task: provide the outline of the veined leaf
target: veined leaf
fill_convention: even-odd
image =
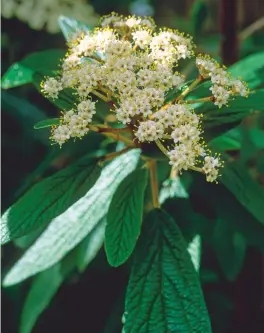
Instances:
[[[198,272],[200,268],[201,256],[201,239],[200,235],[196,235],[193,239],[188,245],[187,251],[189,252],[192,262],[196,271]]]
[[[215,253],[221,268],[227,279],[231,281],[234,281],[240,272],[242,268],[246,252],[247,245],[245,237],[241,233],[236,231],[233,226],[229,224],[226,220],[218,219],[215,226],[213,236],[212,243]]]
[[[264,224],[264,215],[263,211],[264,195],[264,191],[257,182],[252,179],[246,168],[239,162],[233,162],[231,163],[226,163],[222,171],[222,175],[219,179],[228,189],[245,208],[259,221]]]
[[[47,307],[54,296],[58,290],[63,281],[63,276],[60,270],[62,265],[59,263],[47,270],[39,274],[34,280],[31,286],[24,305],[22,312],[20,327],[19,333],[30,333],[33,327],[39,316]]]
[[[15,284],[50,267],[59,261],[71,250],[84,239],[87,235],[91,233],[101,220],[107,213],[110,202],[115,191],[122,180],[131,172],[136,168],[140,154],[140,150],[136,149],[124,154],[112,161],[109,165],[105,167],[96,183],[87,194],[65,211],[64,213],[53,219],[47,228],[37,240],[7,274],[4,280],[6,286]]]
[[[148,173],[146,169],[138,169],[126,177],[119,186],[113,198],[108,211],[105,238],[105,244],[106,252],[109,264],[116,267],[125,262],[129,257],[133,251],[140,233],[141,224],[143,213],[143,209],[144,193],[146,188],[148,177]]]
[[[1,224],[1,243],[3,244],[15,238],[23,236],[36,229],[38,229],[49,222],[54,218],[64,212],[70,206],[84,195],[95,183],[100,174],[101,169],[97,164],[97,160],[86,156],[85,158],[47,178],[35,185],[27,192],[12,206],[3,214]]]
[[[209,145],[215,149],[217,150],[215,151],[221,152],[231,150],[237,150],[241,148],[241,144],[242,138],[241,131],[239,127],[236,127],[222,135],[217,137],[210,141]]]
[[[22,60],[12,65],[5,74],[2,79],[2,88],[6,89],[19,86],[33,81],[33,77],[34,73],[41,74],[43,78],[46,75],[54,75],[54,71],[57,71],[60,60],[65,56],[65,51],[58,49],[52,49],[31,54],[26,57]]]
[[[248,98],[240,97],[236,97],[235,100],[231,101],[228,106],[225,106],[219,109],[211,103],[205,103],[196,109],[199,112],[204,114],[202,125],[205,131],[205,137],[210,140],[228,131],[239,124],[241,120],[250,115],[255,111],[264,111],[264,102],[263,98],[264,92],[264,88],[259,90],[251,93]]]
[[[231,101],[228,106],[225,106],[219,109],[211,104],[204,104],[199,110],[204,113],[203,125],[205,129],[214,127],[222,124],[233,123],[241,120],[252,113],[252,111],[264,111],[264,102],[263,98],[264,94],[264,88],[259,90],[251,93],[248,98],[240,97],[236,97],[235,100]]]
[[[77,265],[79,272],[83,272],[91,261],[93,260],[102,246],[104,241],[105,236],[106,218],[102,218],[101,220],[91,232],[79,245],[77,251],[77,256],[76,261],[77,259]]]
[[[58,118],[55,118],[51,119],[47,119],[39,122],[34,125],[34,129],[39,129],[49,127],[56,125],[59,125],[60,123],[60,119]]]
[[[83,31],[87,32],[93,28],[93,27],[87,25],[75,19],[71,18],[61,15],[58,20],[59,25],[62,32],[66,40],[68,41],[79,31]]]
[[[236,77],[242,77],[242,79],[248,83],[249,88],[254,89],[258,87],[262,84],[264,83],[264,52],[259,52],[251,55],[239,61],[230,67],[229,67],[228,71],[233,75]]]
[[[125,308],[126,312],[124,329],[126,333],[167,333],[196,332],[207,333],[211,332],[210,323],[203,297],[198,276],[191,261],[189,253],[187,251],[187,246],[176,223],[168,214],[161,210],[156,209],[149,214],[143,226],[143,230],[136,248],[135,255],[135,262],[132,269],[127,291]]]

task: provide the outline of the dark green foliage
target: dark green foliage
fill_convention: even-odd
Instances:
[[[148,176],[148,171],[145,169],[137,169],[126,178],[125,178],[119,186],[111,202],[107,216],[106,234],[105,243],[106,252],[109,264],[113,266],[118,266],[124,263],[129,257],[133,251],[140,233],[142,217],[143,217],[144,192],[147,184]]]
[[[49,222],[54,218],[62,213],[75,202],[83,196],[95,183],[100,174],[101,170],[94,158],[86,157],[72,166],[63,170],[35,185],[27,192],[11,207],[6,211],[2,217],[1,226],[1,240],[2,244],[19,237],[23,236],[32,231],[41,227]]]
[[[34,74],[42,75],[43,79],[45,75],[49,75],[54,76],[57,70],[61,59],[64,57],[65,53],[63,50],[53,49],[31,54],[22,60],[17,63],[13,64],[5,74],[2,79],[2,88],[6,89],[19,86],[28,83],[32,83],[33,81]]]
[[[60,122],[59,118],[54,118],[52,119],[47,119],[39,122],[34,125],[34,129],[39,129],[49,127],[56,125],[58,125]]]
[[[195,271],[189,255],[187,251],[187,245],[175,221],[165,212],[161,210],[154,210],[147,216],[135,253],[135,261],[133,265],[127,291],[125,311],[125,324],[124,328],[126,333],[146,333],[150,332],[157,333],[170,332],[174,333],[187,332],[196,332],[207,333],[211,332],[211,328],[200,285],[198,276]]]

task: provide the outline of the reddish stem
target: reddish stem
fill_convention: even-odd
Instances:
[[[238,47],[237,24],[237,0],[221,0],[220,5],[220,26],[223,39],[221,43],[221,55],[223,63],[228,66],[238,61]]]

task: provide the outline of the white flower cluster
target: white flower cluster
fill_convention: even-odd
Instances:
[[[218,175],[218,170],[221,165],[217,158],[213,158],[203,142],[200,117],[180,98],[168,103],[166,98],[169,91],[178,89],[184,82],[184,77],[175,70],[180,59],[189,58],[194,55],[192,39],[176,30],[161,29],[155,33],[155,25],[152,19],[136,17],[123,17],[113,13],[101,19],[101,26],[88,33],[82,33],[70,42],[69,52],[61,67],[61,74],[57,79],[49,78],[43,84],[43,91],[49,98],[57,98],[61,89],[68,88],[74,89],[79,101],[76,111],[72,110],[65,113],[61,120],[61,125],[53,129],[52,139],[60,144],[72,137],[82,137],[89,129],[95,109],[90,97],[91,94],[107,102],[111,102],[116,119],[132,130],[134,141],[140,144],[146,142],[155,142],[164,153],[169,157],[171,165],[178,171],[190,169],[198,169],[205,173],[208,181],[214,181]],[[215,104],[220,106],[225,104],[230,94],[247,95],[247,87],[239,80],[234,80],[214,61],[208,58],[199,56],[196,63],[204,80],[210,78],[213,84],[211,90],[214,96]]]
[[[206,78],[210,78],[213,85],[210,89],[214,97],[214,104],[218,106],[220,109],[223,105],[227,105],[228,101],[232,95],[239,95],[247,98],[249,91],[247,87],[246,83],[242,82],[241,80],[235,79],[225,70],[225,68],[220,66],[216,60],[212,59],[208,56],[203,56],[199,55],[196,59],[196,64],[202,77]]]
[[[91,123],[93,115],[95,114],[95,103],[89,100],[84,100],[77,105],[77,112],[72,110],[65,112],[62,120],[62,124],[57,127],[53,129],[53,140],[54,140],[61,145],[67,141],[71,137],[81,137],[85,135],[89,131],[88,124]]]
[[[33,30],[39,30],[45,28],[50,33],[55,33],[59,32],[58,19],[60,15],[68,16],[76,19],[88,24],[96,24],[97,20],[97,16],[92,6],[88,4],[85,0],[2,0],[1,4],[2,6],[2,10],[1,15],[6,18],[10,18],[15,16],[20,20],[28,24]]]

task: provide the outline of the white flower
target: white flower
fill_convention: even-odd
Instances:
[[[54,129],[52,137],[54,141],[61,145],[67,141],[71,136],[71,131],[67,125],[61,125]]]
[[[170,160],[169,164],[176,168],[179,171],[183,170],[181,169],[187,170],[187,169],[195,164],[195,152],[192,146],[188,145],[181,144],[177,146],[172,150],[168,152],[168,153]]]
[[[211,172],[206,174],[206,180],[209,182],[214,182],[217,178],[219,173],[217,169],[212,169]]]
[[[85,100],[80,103],[79,103],[77,107],[78,111],[78,114],[89,122],[91,122],[93,115],[96,113],[95,108],[95,103],[89,100]]]
[[[135,43],[136,46],[137,44],[140,48],[145,49],[150,43],[152,39],[152,37],[149,31],[147,30],[140,30],[132,33],[133,39]]]
[[[213,84],[225,86],[228,85],[229,81],[228,75],[227,72],[220,68],[216,70],[211,74],[211,81]]]
[[[218,106],[219,108],[223,106],[224,105],[226,105],[230,96],[230,91],[226,89],[221,86],[215,85],[214,85],[209,89],[211,90],[215,100],[214,99],[214,104]]]
[[[133,17],[130,18],[126,20],[126,25],[131,28],[140,24],[141,20],[139,19],[137,19]]]
[[[45,82],[43,88],[45,93],[50,97],[54,99],[58,98],[59,91],[63,90],[62,83],[54,78],[50,77]]]
[[[154,141],[158,139],[162,138],[162,137],[164,133],[164,129],[162,125],[160,123],[152,121],[153,120],[147,120],[149,121],[141,122],[135,135],[138,139],[138,140],[142,142],[147,141]]]
[[[242,81],[237,79],[238,80],[235,80],[231,81],[231,84],[233,93],[241,95],[242,97],[246,97],[248,94],[249,93],[248,90],[247,86]]]
[[[189,124],[185,124],[187,125],[182,125],[177,128],[171,133],[171,137],[172,137],[175,143],[180,142],[188,142],[192,144],[193,143],[198,140],[199,140],[200,131],[198,130],[196,126],[192,126]]]
[[[201,75],[205,77],[206,77],[210,76],[216,72],[219,67],[219,66],[216,61],[213,60],[207,57],[206,58],[200,57],[198,56],[196,59],[196,64],[198,68]]]

